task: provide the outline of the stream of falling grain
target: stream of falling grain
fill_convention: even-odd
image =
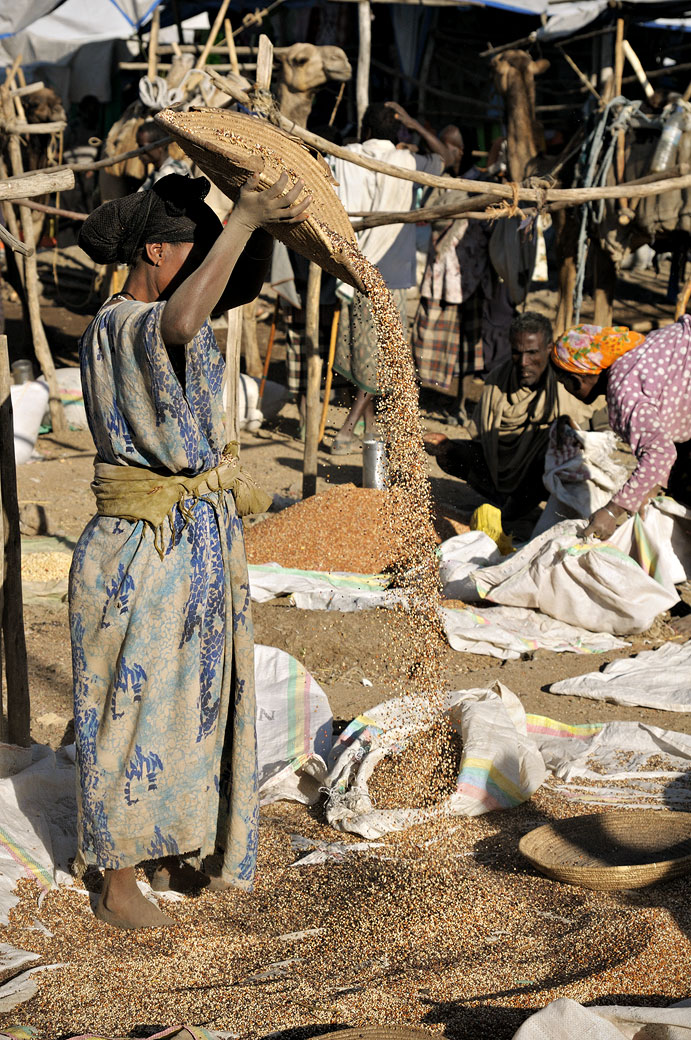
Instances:
[[[377,335],[379,387],[384,391],[378,399],[378,418],[387,452],[387,508],[384,515],[396,553],[393,584],[406,601],[404,634],[392,635],[391,656],[406,663],[405,672],[415,695],[409,699],[403,729],[428,730],[428,740],[415,742],[406,752],[405,782],[399,793],[401,806],[426,806],[448,795],[448,790],[429,791],[429,759],[458,760],[451,748],[452,733],[443,713],[446,690],[441,668],[446,642],[441,619],[441,590],[430,481],[427,475],[423,433],[418,403],[418,382],[410,346],[401,323],[397,306],[379,271],[361,253],[357,247],[321,225],[338,252],[357,273],[367,293]],[[409,688],[391,692],[410,694]],[[395,737],[395,722],[389,734]]]

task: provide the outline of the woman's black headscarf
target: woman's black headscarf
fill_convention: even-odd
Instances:
[[[77,241],[90,258],[100,264],[117,263],[132,264],[141,248],[147,243],[156,242],[176,243],[202,240],[212,243],[222,230],[221,222],[204,200],[210,189],[210,184],[204,177],[192,178],[175,174],[171,174],[160,179],[150,190],[142,191],[101,205],[84,221]]]

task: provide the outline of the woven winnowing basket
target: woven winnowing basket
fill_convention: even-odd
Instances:
[[[319,264],[323,269],[362,292],[366,291],[358,273],[346,257],[337,250],[324,229],[331,229],[348,242],[355,243],[355,234],[346,212],[336,194],[329,168],[322,157],[316,158],[301,142],[261,118],[220,109],[206,108],[186,111],[163,110],[155,116],[156,122],[172,135],[198,167],[233,201],[250,173],[259,173],[262,187],[272,185],[285,170],[293,183],[300,177],[306,185],[300,200],[308,193],[312,195],[308,219],[295,225],[274,224],[267,227],[271,234],[296,252]]]
[[[423,1029],[415,1026],[399,1025],[385,1026],[377,1025],[358,1028],[342,1029],[325,1035],[325,1040],[433,1040],[440,1037],[438,1033]]]
[[[656,810],[624,810],[565,819],[539,827],[525,835],[519,843],[519,850],[537,869],[547,876],[573,885],[600,890],[639,888],[691,871],[691,813]]]

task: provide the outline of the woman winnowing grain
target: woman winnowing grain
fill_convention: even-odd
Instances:
[[[237,306],[257,296],[270,259],[271,241],[263,225],[303,220],[309,200],[295,204],[303,182],[290,189],[285,173],[273,187],[259,191],[257,178],[248,180],[224,229],[204,200],[209,182],[171,175],[147,191],[102,205],[84,223],[79,244],[97,263],[128,262],[132,268],[122,291],[104,304],[80,340],[80,358],[85,405],[97,452],[94,486],[98,512],[85,529],[75,551],[70,580],[70,616],[73,662],[79,805],[77,873],[94,864],[106,872],[96,917],[120,928],[161,927],[175,923],[138,891],[133,866],[144,859],[163,861],[161,888],[178,855],[192,853],[201,858],[222,848],[223,864],[217,884],[251,888],[255,868],[258,813],[252,623],[240,512],[258,508],[265,497],[240,471],[232,452],[224,455],[223,362],[207,319],[216,306]]]

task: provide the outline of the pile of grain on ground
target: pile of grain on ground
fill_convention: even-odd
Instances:
[[[323,493],[310,497],[251,527],[245,534],[247,557],[249,564],[277,563],[284,567],[322,571],[337,571],[368,574],[378,573],[390,567],[399,557],[400,551],[384,515],[388,507],[387,497],[383,491],[355,487],[349,484],[334,487]]]
[[[337,835],[322,823],[313,809],[291,803],[275,803],[262,809],[256,890],[201,895],[165,905],[177,926],[167,931],[119,932],[94,919],[81,883],[46,894],[32,881],[19,883],[20,902],[0,940],[39,954],[36,965],[62,965],[34,976],[39,991],[31,1002],[0,1014],[0,1029],[19,1021],[31,1022],[39,1039],[84,1034],[108,1037],[144,1035],[184,1021],[251,1039],[302,1027],[308,1030],[400,1023],[426,1026],[453,1040],[509,1040],[529,1011],[561,996],[587,1003],[638,1003],[665,1006],[688,995],[691,917],[691,877],[679,878],[635,893],[600,893],[559,884],[537,874],[516,851],[521,834],[549,819],[583,810],[543,789],[531,803],[513,810],[460,820],[443,816],[408,833],[380,837],[383,847],[347,854],[355,836]],[[343,854],[337,859],[306,867],[291,866],[307,850],[293,847],[294,834],[315,846],[337,842]]]
[[[399,752],[388,755],[378,764],[368,782],[368,791],[373,804],[377,809],[424,808],[437,804],[451,794],[456,788],[460,767],[462,744],[461,735],[444,721],[415,737]]]
[[[62,551],[51,551],[49,552],[39,552],[25,553],[22,558],[21,572],[23,581],[52,582],[69,575],[72,558],[70,554]]]

